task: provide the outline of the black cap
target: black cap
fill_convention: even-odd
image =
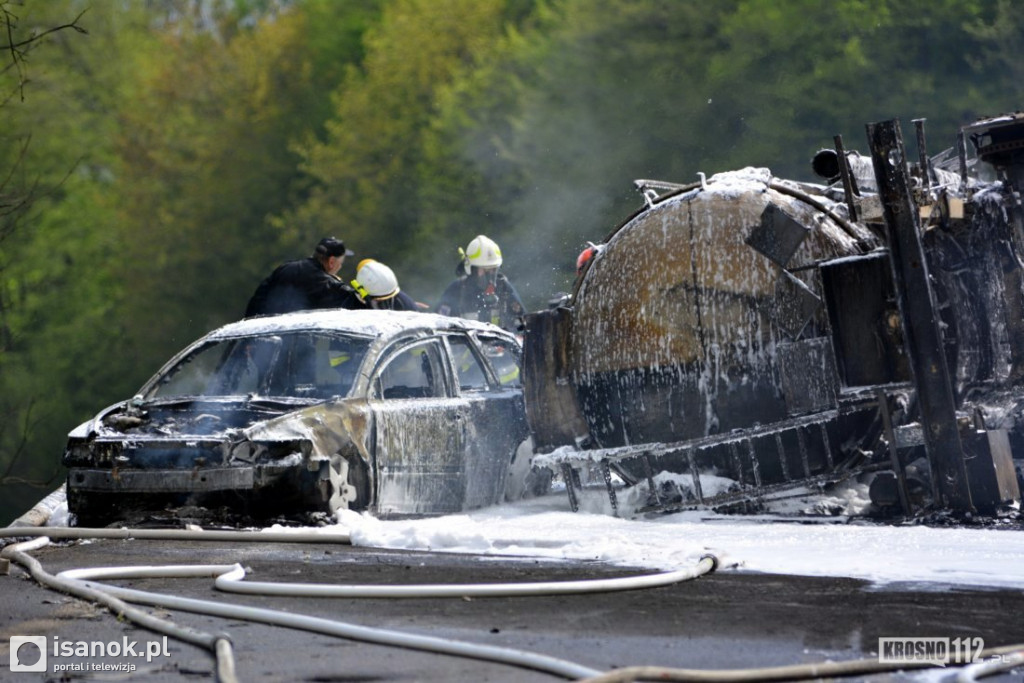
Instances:
[[[354,252],[346,248],[344,242],[333,237],[326,237],[321,239],[316,248],[316,253],[323,255],[335,257],[342,256],[353,256]]]

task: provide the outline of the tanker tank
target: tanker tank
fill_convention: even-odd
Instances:
[[[886,470],[876,487],[879,504],[909,510],[924,497],[973,511],[965,474],[947,453],[957,451],[961,461],[975,459],[977,449],[995,472],[975,494],[986,510],[1020,498],[1008,444],[1021,438],[1014,415],[1020,415],[1024,333],[1018,218],[993,219],[992,193],[1002,197],[1008,189],[930,164],[919,128],[920,164],[907,162],[897,121],[895,152],[872,138],[873,158],[845,152],[837,135],[835,150],[822,150],[813,163],[828,176],[823,184],[776,179],[767,168],[751,168],[717,174],[690,185],[637,180],[645,205],[608,234],[578,277],[571,295],[560,307],[527,315],[523,349],[527,411],[537,452],[555,455],[539,459],[566,474],[571,501],[574,472],[584,463],[600,463],[614,503],[610,472],[631,484],[646,481],[654,508],[754,498],[794,483],[824,485],[847,476]],[[663,500],[653,480],[660,471],[691,476],[694,483]],[[983,426],[979,398],[1008,406]],[[897,239],[909,212],[915,221],[908,248]],[[978,123],[966,130],[973,141],[990,129]],[[915,277],[925,263],[924,290]],[[907,468],[922,458],[933,466]],[[946,379],[930,377],[940,364]]]
[[[773,181],[768,169],[750,169],[712,176],[704,185],[659,201],[615,231],[584,276],[572,308],[571,372],[592,439],[603,447],[662,441],[679,441],[783,419],[787,414],[787,395],[779,371],[779,349],[797,335],[816,338],[826,330],[820,307],[815,312],[788,309],[789,304],[820,299],[820,287],[809,268],[819,261],[860,254],[871,234],[856,234],[799,197],[803,192],[786,193],[784,184]],[[786,230],[792,254],[773,253],[781,265],[748,243],[751,232],[768,240],[774,230]],[[788,397],[789,404],[802,397]]]

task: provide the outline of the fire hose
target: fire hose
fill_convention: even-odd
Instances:
[[[149,629],[215,651],[219,680],[229,683],[235,680],[233,659],[227,636],[216,636],[185,629],[129,606],[128,602],[290,627],[349,639],[508,664],[573,679],[600,676],[600,671],[558,658],[512,649],[379,629],[293,613],[186,598],[98,584],[93,579],[216,577],[216,588],[236,592],[294,596],[367,597],[485,597],[593,593],[663,586],[699,577],[714,570],[718,560],[706,554],[691,568],[638,576],[577,581],[489,584],[430,584],[399,586],[242,582],[245,572],[240,565],[177,565],[150,567],[105,567],[68,570],[55,576],[45,571],[38,561],[26,553],[49,544],[49,539],[39,531],[39,538],[7,547],[0,554],[28,568],[32,576],[44,586],[102,604],[111,611]],[[177,538],[183,540],[206,540],[207,531],[79,529],[65,529],[61,535],[68,539],[80,532],[82,538],[108,537],[106,532],[121,532],[116,537],[149,536],[146,532],[161,531],[157,538]],[[308,542],[322,540],[324,533],[278,533],[285,541]],[[19,536],[29,529],[0,529],[0,536]],[[264,537],[265,532],[240,532],[237,540],[253,540],[251,536]]]
[[[245,582],[245,570],[239,565],[176,565],[149,567],[106,567],[74,569],[52,576],[28,552],[49,544],[46,530],[61,538],[130,538],[296,542],[348,542],[348,535],[307,532],[246,532],[156,529],[82,529],[58,527],[34,529],[0,529],[0,537],[37,535],[37,539],[7,547],[0,555],[24,565],[41,585],[93,601],[146,628],[212,651],[217,659],[217,679],[226,683],[236,681],[230,640],[223,634],[206,634],[161,620],[127,604],[134,603],[282,626],[367,642],[496,662],[593,683],[621,683],[638,680],[685,681],[707,683],[796,680],[866,674],[935,666],[928,662],[899,664],[868,659],[737,670],[699,670],[649,666],[634,666],[603,672],[547,655],[374,628],[293,613],[186,598],[98,584],[99,579],[214,577],[217,590],[239,593],[299,597],[398,598],[459,597],[496,597],[590,593],[664,586],[699,577],[716,569],[717,559],[705,554],[694,567],[654,574],[595,580],[495,584],[427,584],[402,586]],[[1024,645],[1012,645],[984,650],[982,658],[999,657],[963,667],[956,681],[968,683],[1024,664]]]

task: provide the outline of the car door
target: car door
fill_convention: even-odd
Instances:
[[[513,341],[499,336],[450,334],[446,338],[460,395],[465,402],[465,432],[466,508],[481,507],[501,502],[510,464],[517,447],[527,436],[520,371],[520,357],[518,345]]]
[[[383,516],[409,514],[442,514],[462,510],[465,496],[464,428],[466,402],[454,395],[453,382],[441,341],[437,338],[404,343],[386,353],[371,378],[369,403],[374,423],[373,431],[377,482],[377,511]]]

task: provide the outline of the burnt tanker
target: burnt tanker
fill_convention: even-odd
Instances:
[[[871,497],[879,509],[908,513],[939,507],[962,513],[994,514],[1019,506],[1018,459],[1024,457],[1024,228],[1020,192],[1024,187],[1024,113],[981,120],[960,130],[955,147],[931,159],[926,154],[923,121],[917,120],[917,160],[908,160],[898,120],[867,125],[870,157],[846,151],[839,136],[812,159],[820,184],[778,179],[763,167],[718,174],[689,185],[639,180],[645,205],[604,238],[561,306],[527,316],[524,346],[527,409],[539,461],[563,470],[572,504],[580,469],[599,465],[615,504],[612,471],[630,484],[647,481],[651,508],[667,510],[693,505],[736,506],[793,486],[825,485],[853,475],[871,477]],[[656,484],[661,472],[690,483],[672,488]]]

